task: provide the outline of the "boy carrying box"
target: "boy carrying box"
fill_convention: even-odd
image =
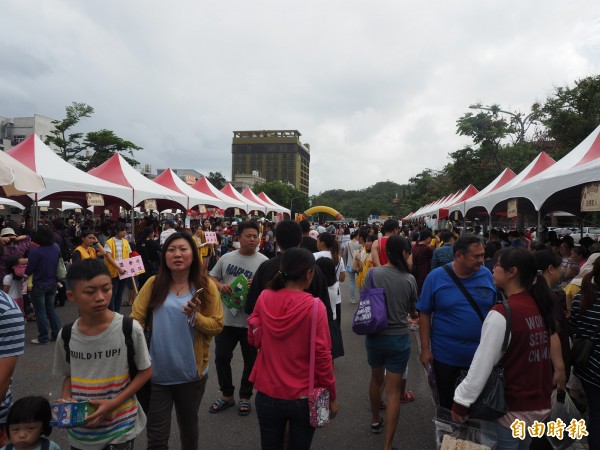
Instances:
[[[133,450],[133,439],[145,428],[146,418],[134,394],[152,377],[151,363],[142,328],[135,320],[131,329],[131,338],[133,342],[133,360],[138,371],[132,380],[128,360],[128,350],[123,329],[123,320],[130,320],[108,309],[112,292],[112,281],[107,268],[102,262],[94,259],[86,259],[73,264],[68,270],[67,279],[71,290],[67,292],[68,299],[78,304],[80,318],[73,323],[67,345],[63,337],[68,335],[64,326],[57,339],[54,361],[54,375],[64,375],[61,401],[88,401],[97,409],[86,418],[86,426],[71,428],[68,432],[72,450]]]

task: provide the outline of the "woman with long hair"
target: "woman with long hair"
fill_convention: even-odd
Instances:
[[[25,275],[29,276],[33,275],[33,283],[30,297],[35,310],[38,332],[38,337],[31,340],[32,344],[46,344],[51,340],[56,340],[61,324],[54,307],[55,299],[57,292],[57,267],[61,254],[59,246],[55,243],[52,230],[44,226],[39,226],[33,239],[39,246],[30,250]]]
[[[386,420],[384,449],[391,450],[399,418],[403,379],[410,355],[410,338],[407,318],[409,314],[416,319],[415,304],[417,300],[417,288],[414,276],[410,273],[411,245],[408,239],[394,234],[386,242],[386,254],[389,260],[385,265],[371,269],[374,287],[386,289],[388,327],[379,333],[366,336],[365,340],[368,362],[371,368],[371,377],[369,390],[372,418],[371,431],[376,434],[381,433],[385,421],[380,417],[381,397],[382,388],[385,380],[388,400],[386,411]],[[365,280],[363,289],[371,285]]]
[[[327,388],[329,392],[331,417],[335,417],[339,408],[336,398],[335,378],[330,350],[331,346],[326,309],[322,301],[303,291],[310,286],[314,273],[315,259],[308,250],[301,248],[290,248],[283,254],[280,270],[268,289],[262,292],[248,321],[248,339],[250,343],[260,349],[250,377],[257,392],[255,401],[263,449],[284,449],[285,431],[289,424],[288,450],[301,450],[310,449],[315,429],[309,423],[308,395],[309,383],[309,367],[311,344],[311,328],[315,306],[317,311],[315,346],[314,386]]]
[[[214,244],[208,243],[207,244],[206,239],[205,232],[211,232],[211,224],[208,218],[202,222],[202,225],[197,228],[194,234],[193,239],[200,253],[201,257],[201,262],[203,269],[208,270],[209,261],[211,255],[214,255]]]
[[[591,338],[596,335],[595,344],[591,351],[585,367],[574,371],[575,375],[580,379],[587,397],[589,412],[589,417],[587,424],[589,450],[600,450],[600,344],[598,344],[598,336],[600,336],[600,257],[594,260],[592,271],[583,277],[580,291],[573,300],[569,322],[576,338]]]
[[[533,254],[525,248],[511,247],[501,251],[493,272],[494,285],[503,291],[510,309],[510,339],[506,353],[502,354],[502,346],[507,327],[506,312],[503,304],[494,305],[483,322],[480,344],[475,354],[467,376],[455,390],[452,417],[456,422],[464,422],[469,417],[469,408],[480,395],[494,366],[501,361],[504,369],[505,391],[508,412],[495,422],[498,442],[497,450],[524,450],[529,448],[531,436],[527,435],[524,439],[515,438],[510,425],[516,420],[524,421],[528,427],[536,420],[542,422],[547,418],[550,412],[553,384],[564,390],[564,367],[560,353],[560,346],[551,345],[551,336],[555,330],[555,322],[553,316],[553,296],[543,276],[543,272],[537,268]]]
[[[338,283],[345,281],[345,273],[346,269],[340,253],[340,249],[339,244],[336,238],[333,234],[326,232],[319,234],[317,241],[317,247],[320,251],[314,254],[315,259],[326,257],[332,259],[335,265],[336,273],[336,279]],[[341,295],[338,284],[337,295],[335,301],[336,306],[335,311],[336,320],[340,323],[341,317]]]
[[[131,317],[138,321],[144,329],[151,332],[149,347],[153,365],[153,371],[147,427],[148,449],[168,449],[172,408],[174,404],[180,430],[181,448],[185,450],[196,450],[199,446],[198,412],[207,381],[210,342],[223,328],[223,312],[219,293],[213,281],[208,278],[207,273],[201,266],[194,242],[188,234],[174,233],[164,242],[159,272],[147,281],[134,302]]]
[[[369,235],[366,230],[361,230],[359,233],[359,242],[364,246],[358,257],[357,266],[358,264],[358,271],[356,279],[357,289],[361,289],[364,283],[365,276],[373,266],[373,263],[371,255],[372,244],[377,240],[377,236],[373,234]]]

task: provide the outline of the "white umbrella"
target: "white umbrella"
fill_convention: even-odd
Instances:
[[[6,196],[18,196],[32,193],[41,192],[46,188],[42,177],[14,158],[4,152],[0,151],[0,185],[3,189]]]

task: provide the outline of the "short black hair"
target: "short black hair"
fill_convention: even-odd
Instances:
[[[42,422],[42,433],[46,436],[50,436],[52,429],[50,425],[51,417],[51,409],[50,404],[46,398],[39,396],[28,396],[20,399],[13,403],[9,411],[7,418],[7,432],[9,440],[10,438],[10,425],[37,422]]]
[[[237,230],[237,234],[241,236],[242,232],[247,228],[251,228],[255,230],[260,234],[260,228],[257,222],[253,221],[245,221],[240,223]]]
[[[110,274],[106,265],[101,260],[89,258],[87,259],[81,260],[74,263],[70,266],[67,272],[67,280],[68,284],[71,289],[78,283],[84,281],[89,281],[100,275],[107,275],[110,279]]]
[[[451,230],[443,230],[440,235],[440,238],[443,243],[447,243],[448,242],[455,237]]]
[[[54,235],[52,231],[49,227],[43,226],[39,226],[37,230],[34,235],[34,241],[41,246],[51,246],[54,242]]]
[[[277,243],[282,250],[287,250],[294,247],[298,247],[302,239],[302,231],[301,227],[297,222],[290,220],[285,220],[278,223],[275,228],[275,236]]]
[[[483,240],[479,236],[469,233],[465,233],[458,238],[455,242],[453,246],[453,253],[455,254],[458,252],[465,254],[469,252],[471,245],[475,244],[479,245],[483,245]]]
[[[399,222],[398,220],[394,219],[387,219],[383,224],[381,231],[382,233],[383,234],[394,231],[400,227]]]
[[[311,226],[309,221],[306,219],[303,220],[299,222],[300,225],[303,233],[306,233],[310,231],[311,230]]]

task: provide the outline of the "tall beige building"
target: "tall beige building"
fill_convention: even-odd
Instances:
[[[54,120],[37,114],[32,117],[19,117],[11,118],[0,116],[0,150],[5,151],[23,141],[32,134],[38,135],[43,142],[47,137],[55,128],[52,122]]]
[[[234,131],[232,145],[232,178],[235,179],[236,174],[250,174],[256,171],[267,181],[279,181],[292,184],[299,191],[307,195],[309,191],[310,145],[299,142],[301,134],[298,130],[264,130],[260,131]]]

